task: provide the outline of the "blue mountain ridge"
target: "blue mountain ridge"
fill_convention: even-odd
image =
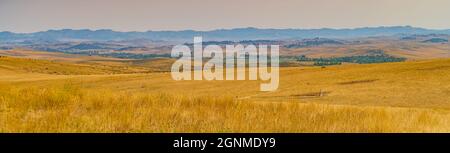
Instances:
[[[202,36],[205,40],[214,41],[221,41],[228,40],[232,41],[249,40],[271,40],[294,39],[299,39],[320,37],[335,38],[349,38],[360,37],[383,36],[388,36],[402,34],[410,35],[415,34],[450,34],[450,29],[442,30],[437,30],[413,27],[409,26],[396,26],[386,27],[371,27],[348,29],[333,29],[329,28],[315,29],[263,29],[248,27],[250,28],[221,29],[217,30],[205,31],[186,30],[180,31],[157,31],[135,32],[122,32],[106,29],[96,30],[82,29],[78,30],[70,29],[52,30],[30,33],[16,33],[5,31],[0,33],[0,41],[8,42],[27,41],[54,41],[77,40],[103,41],[120,40],[145,39],[152,40],[181,41],[192,41],[193,36]]]

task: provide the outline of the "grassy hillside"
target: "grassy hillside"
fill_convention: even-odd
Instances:
[[[287,103],[260,103],[247,100],[236,100],[231,97],[217,96],[189,96],[165,94],[150,94],[126,92],[112,92],[107,90],[97,91],[90,91],[73,87],[69,85],[40,89],[36,88],[28,89],[9,89],[9,94],[3,95],[0,100],[3,104],[2,115],[4,124],[0,127],[0,132],[449,132],[450,123],[450,116],[448,112],[441,112],[428,109],[397,108],[385,107],[364,107],[315,104]]]
[[[391,41],[387,40],[377,41],[372,40],[369,42],[364,42],[360,44],[346,45],[317,46],[310,47],[296,48],[284,48],[280,50],[280,55],[290,55],[295,56],[304,55],[315,58],[326,57],[356,56],[361,55],[369,55],[381,51],[387,55],[398,57],[406,58],[410,60],[437,59],[435,58],[450,58],[450,45],[446,44],[430,44],[413,42]]]
[[[120,59],[95,56],[69,55],[69,54],[46,52],[19,50],[11,50],[7,51],[0,51],[0,71],[8,72],[29,73],[54,74],[59,75],[83,75],[106,74],[116,74],[139,73],[143,73],[160,72],[170,70],[170,65],[173,60],[169,59],[136,60]]]
[[[100,74],[94,65],[82,66],[70,62],[60,63],[40,60],[18,59],[9,57],[0,59],[0,72],[7,72],[0,75],[0,119],[0,132],[211,132],[450,132],[450,59],[444,59],[408,62],[360,65],[346,65],[325,67],[301,67],[281,68],[280,86],[276,92],[259,92],[260,81],[173,81],[168,73],[145,73],[123,74],[121,70],[111,69],[119,74],[111,75]],[[131,68],[145,67],[146,61],[126,63]],[[62,75],[52,74],[45,70],[53,70],[66,73]],[[77,75],[79,74],[96,74],[94,75]]]

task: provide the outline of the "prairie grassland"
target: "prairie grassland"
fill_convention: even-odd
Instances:
[[[305,67],[281,68],[280,88],[274,92],[259,92],[260,81],[173,81],[168,73],[74,75],[76,74],[59,75],[0,68],[0,132],[450,132],[450,59],[439,59],[426,61],[362,65],[345,65],[322,68],[318,67],[307,68]],[[8,67],[14,64],[4,62],[1,66]],[[87,70],[82,67],[77,67],[82,71]]]
[[[122,92],[114,92],[106,90],[98,91],[82,90],[67,83],[58,87],[36,88],[14,88],[4,89],[0,101],[2,105],[2,119],[3,123],[0,128],[0,132],[448,132],[450,128],[450,113],[443,111],[435,111],[428,109],[342,106],[319,104],[305,104],[292,102],[280,103],[261,103],[218,96],[190,96],[174,95],[162,93],[158,94],[150,94]]]

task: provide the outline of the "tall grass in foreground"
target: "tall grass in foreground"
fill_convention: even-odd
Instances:
[[[211,96],[207,97],[198,97],[185,95],[163,94],[149,94],[125,92],[113,92],[106,90],[94,90],[82,89],[69,84],[43,88],[27,88],[11,86],[3,87],[0,93],[0,132],[450,132],[450,116],[448,112],[429,109],[342,106],[314,104],[286,103],[259,103],[248,101],[237,101],[230,97]]]

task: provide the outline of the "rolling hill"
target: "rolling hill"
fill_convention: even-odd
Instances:
[[[0,62],[0,120],[6,123],[0,126],[0,132],[446,132],[450,131],[450,59],[439,59],[376,64],[346,65],[323,67],[286,67],[280,69],[280,87],[274,92],[259,92],[259,81],[173,81],[169,73],[139,73],[139,71],[154,62],[166,65],[171,62],[166,60],[121,62],[128,67],[127,71],[113,67],[102,69],[100,64],[89,65],[89,57],[83,57],[86,65],[81,65],[70,60],[54,62],[46,60],[10,57],[1,57]],[[47,73],[55,70],[63,74]],[[136,69],[138,73],[127,73]],[[111,70],[117,74],[108,74]]]

